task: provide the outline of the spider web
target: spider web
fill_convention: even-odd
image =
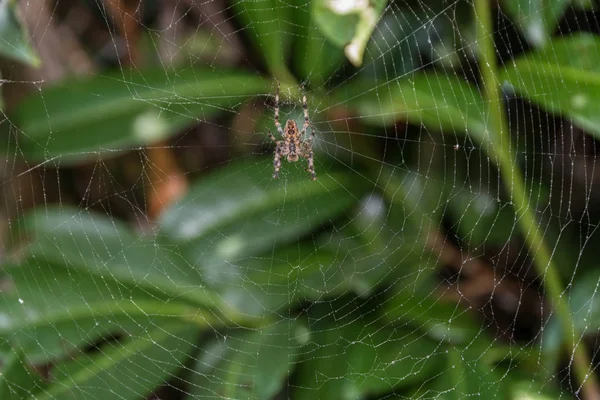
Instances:
[[[580,383],[573,380],[574,352],[563,348],[559,320],[543,287],[546,277],[534,265],[541,248],[530,249],[519,222],[524,213],[514,203],[515,184],[498,172],[498,162],[472,130],[477,123],[490,124],[489,103],[479,101],[468,88],[484,92],[478,65],[477,19],[469,2],[402,1],[385,5],[359,67],[353,67],[317,26],[303,27],[288,20],[257,20],[238,3],[185,1],[144,4],[116,20],[107,2],[58,1],[23,6],[26,21],[42,7],[50,14],[46,23],[33,24],[28,35],[39,44],[57,28],[87,43],[95,55],[76,65],[88,79],[109,77],[88,87],[44,64],[39,77],[22,78],[11,68],[2,83],[6,99],[23,90],[40,99],[22,115],[9,111],[4,114],[5,140],[3,222],[5,226],[0,318],[2,373],[14,398],[146,398],[179,399],[230,398],[358,399],[363,398],[575,398],[583,396]],[[505,105],[513,152],[523,175],[525,196],[565,287],[562,296],[572,311],[573,344],[586,344],[590,354],[586,367],[595,372],[597,270],[593,253],[597,240],[596,143],[587,125],[539,106],[569,97],[584,107],[588,99],[564,83],[540,74],[533,103],[518,95],[519,87],[504,85]],[[506,61],[537,51],[543,15],[557,15],[557,34],[567,38],[600,30],[594,12],[571,6],[564,17],[547,3],[530,0],[514,14],[495,13],[493,34],[499,59]],[[283,163],[279,180],[271,179],[273,147],[266,134],[273,131],[275,81],[266,71],[263,54],[274,54],[275,63],[291,65],[299,85],[283,82],[280,118],[303,122],[300,83],[306,88],[318,181],[310,182],[305,161]],[[133,103],[153,107],[141,113],[129,129],[142,136],[143,142],[120,141],[125,122],[100,112],[102,96],[113,90],[126,93],[110,110]],[[76,137],[60,138],[64,111],[52,106],[68,93],[92,106],[70,105],[92,122]],[[310,3],[279,3],[263,12],[310,14]],[[45,136],[31,138],[36,151],[27,151],[29,119],[41,122]],[[86,150],[67,150],[99,134],[112,138],[106,148],[101,140]],[[252,94],[250,80],[265,76],[273,82]],[[119,23],[138,25],[136,46]],[[253,40],[266,26],[277,27],[261,44]],[[51,93],[47,87],[67,81],[68,92]],[[12,379],[8,372],[24,368],[29,380]],[[220,83],[216,94],[202,95],[212,79]],[[170,204],[169,191],[183,187],[181,199]],[[545,48],[550,57],[558,57],[559,46],[549,42]],[[265,46],[290,45],[289,59],[277,59],[289,49]],[[160,213],[150,216],[152,204],[159,204]],[[173,95],[182,83],[187,95]],[[328,61],[336,68],[321,68]]]

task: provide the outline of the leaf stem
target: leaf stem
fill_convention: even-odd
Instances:
[[[533,211],[528,204],[523,177],[511,147],[511,140],[500,91],[500,83],[497,77],[497,62],[493,39],[492,0],[475,0],[475,6],[477,30],[477,41],[479,48],[479,61],[485,95],[487,101],[491,128],[488,141],[484,144],[489,155],[495,158],[515,208],[519,227],[530,250],[537,273],[542,277],[547,299],[550,300],[562,327],[564,335],[564,344],[572,355],[572,361],[575,378],[586,399],[600,399],[600,392],[595,375],[590,370],[590,362],[583,338],[577,337],[568,304],[563,295],[564,291],[560,276],[536,219]]]

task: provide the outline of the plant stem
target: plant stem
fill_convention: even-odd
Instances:
[[[537,272],[543,279],[546,296],[550,301],[562,327],[565,345],[571,354],[575,378],[586,399],[600,399],[600,392],[595,375],[590,370],[590,361],[582,338],[577,338],[568,304],[563,295],[563,287],[559,273],[552,259],[551,252],[544,240],[543,235],[535,218],[534,212],[529,206],[522,174],[511,148],[511,139],[500,91],[500,83],[497,77],[497,63],[493,37],[492,0],[475,0],[475,6],[477,30],[477,41],[479,48],[480,66],[484,90],[487,102],[491,128],[488,142],[484,144],[488,153],[497,163],[504,181],[512,200],[520,229],[529,248]]]

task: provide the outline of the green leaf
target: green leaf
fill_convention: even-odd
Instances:
[[[370,2],[366,2],[355,0],[345,1],[315,0],[315,7],[313,13],[315,23],[321,29],[325,36],[335,44],[344,48],[344,52],[351,63],[357,67],[362,64],[363,56],[368,42],[387,4],[387,0],[375,0]]]
[[[148,294],[144,288],[127,286],[110,279],[103,279],[41,262],[28,262],[17,266],[5,266],[5,272],[8,276],[7,287],[0,296],[0,318],[4,321],[0,329],[0,340],[9,343],[14,347],[22,349],[29,361],[35,363],[45,363],[69,354],[78,354],[85,347],[110,334],[123,333],[134,335],[144,332],[151,327],[168,326],[178,319],[201,327],[218,326],[225,322],[212,312],[180,301],[176,298],[159,297]]]
[[[302,13],[307,11],[296,5],[294,1],[272,0],[242,0],[231,3],[236,17],[240,20],[244,29],[244,34],[249,36],[255,47],[265,61],[271,73],[280,81],[290,83],[294,80],[285,63],[288,58],[291,41],[296,29],[294,18],[295,13]]]
[[[482,334],[482,327],[471,311],[460,305],[442,300],[437,293],[420,288],[415,289],[399,285],[390,291],[389,299],[383,305],[382,312],[384,318],[398,326],[404,326],[409,325],[426,333],[435,341],[446,340],[455,344],[460,343],[469,343]]]
[[[530,400],[551,400],[563,398],[569,398],[568,394],[563,394],[552,385],[545,382],[544,383],[529,379],[523,379],[522,374],[521,377],[513,377],[510,383],[510,395],[508,398],[511,400],[521,400],[525,399]]]
[[[212,289],[218,292],[223,302],[240,314],[260,318],[284,309],[289,309],[307,300],[320,299],[333,296],[347,290],[350,272],[344,273],[340,267],[341,257],[325,249],[315,250],[314,246],[302,244],[292,244],[284,247],[279,246],[265,256],[243,257],[239,259],[226,261],[219,265],[212,266],[223,278],[212,285]]]
[[[178,298],[199,306],[214,307],[222,310],[224,305],[213,292],[205,288],[199,272],[182,257],[178,248],[158,244],[153,238],[136,237],[121,224],[112,219],[85,211],[69,208],[60,209],[49,207],[25,216],[18,226],[23,226],[22,230],[28,233],[29,243],[25,249],[25,257],[33,263],[43,263],[66,267],[107,280],[113,280],[125,285],[132,285],[146,290],[161,298]]]
[[[596,0],[571,0],[571,4],[576,8],[582,11],[593,11],[598,10],[598,4],[594,1]]]
[[[8,58],[28,64],[35,67],[39,66],[40,61],[36,53],[30,45],[26,32],[19,19],[17,8],[17,2],[12,0],[0,0],[0,55],[4,56]]]
[[[484,100],[477,88],[454,76],[430,72],[425,73],[416,73],[409,78],[403,78],[380,86],[371,81],[360,80],[340,88],[336,94],[339,104],[348,104],[354,108],[364,122],[377,126],[389,126],[401,120],[417,125],[423,125],[427,128],[445,133],[469,134],[481,144],[490,140],[486,125]]]
[[[507,204],[503,204],[489,192],[475,193],[469,190],[462,189],[450,197],[449,206],[449,213],[452,217],[461,243],[467,243],[470,250],[475,250],[486,243],[502,247],[509,241],[513,233],[516,217],[511,206]]]
[[[394,14],[384,15],[379,25],[383,28],[375,30],[367,46],[364,66],[359,73],[364,79],[376,80],[383,76],[404,76],[416,70],[422,60],[421,50],[431,53],[431,46],[428,42],[430,36],[424,24],[426,20],[429,27],[432,22],[438,22],[441,19],[433,19],[410,12],[403,12],[401,16]],[[390,40],[391,36],[395,40]]]
[[[2,85],[3,81],[1,71],[0,74],[0,120],[2,120],[6,117],[5,114],[5,105],[3,93],[2,89]],[[1,123],[0,121],[0,125],[1,127]],[[0,149],[2,148],[1,146]]]
[[[420,237],[418,226],[412,226],[398,205],[389,204],[376,192],[364,196],[352,216],[348,228],[338,232],[324,232],[320,241],[319,254],[333,254],[333,263],[325,256],[320,264],[319,272],[306,277],[299,289],[310,298],[318,300],[327,295],[353,293],[366,299],[376,290],[392,282],[400,281],[415,284],[415,276],[424,279],[436,271],[435,264],[436,257],[429,257],[429,253]]]
[[[442,354],[438,352],[439,343],[429,340],[427,337],[400,329],[393,329],[386,326],[380,326],[373,322],[328,305],[324,317],[318,318],[313,326],[309,326],[311,337],[303,352],[303,357],[292,385],[294,399],[353,399],[370,398],[424,381],[435,374],[443,360]]]
[[[554,40],[541,50],[524,55],[516,60],[503,71],[502,80],[520,95],[537,104],[549,112],[559,114],[571,119],[576,124],[600,139],[600,115],[597,111],[597,105],[600,101],[600,37],[595,35],[579,33]]]
[[[580,334],[589,335],[595,335],[600,329],[600,275],[597,269],[588,272],[577,278],[573,284],[569,297],[569,301],[572,314],[572,319],[575,331]]]
[[[447,350],[445,368],[432,384],[417,396],[412,396],[412,398],[420,398],[424,399],[433,398],[441,400],[462,399],[468,398],[503,399],[507,398],[510,389],[508,380],[503,380],[503,371],[495,371],[493,366],[488,365],[481,361],[480,354],[473,357],[465,352],[461,349],[453,347]]]
[[[137,399],[144,398],[158,386],[183,366],[197,339],[200,330],[192,324],[174,323],[169,326],[153,329],[133,337],[118,345],[106,344],[99,352],[81,355],[72,361],[57,365],[52,371],[52,381],[48,389],[35,397],[36,400],[55,399],[93,399],[104,398]]]
[[[570,3],[570,0],[503,0],[501,3],[503,9],[511,18],[513,22],[522,32],[527,39],[533,46],[542,47],[546,45]],[[550,49],[553,46],[549,45]]]
[[[18,130],[18,150],[28,160],[36,162],[52,161],[59,164],[87,161],[116,154],[115,150],[126,151],[162,140],[189,126],[223,112],[232,113],[234,108],[241,103],[267,91],[270,82],[262,77],[244,72],[207,69],[195,69],[188,68],[179,70],[156,70],[123,72],[105,76],[96,76],[65,81],[56,86],[46,87],[23,101],[9,117]]]
[[[356,194],[361,188],[359,181],[351,179],[349,174],[344,175],[317,170],[318,181],[311,181],[306,172],[294,164],[284,163],[279,181],[272,179],[272,159],[253,159],[248,162],[237,163],[223,168],[211,176],[201,180],[192,186],[187,196],[164,212],[159,221],[161,235],[166,242],[178,245],[191,263],[200,266],[204,280],[211,285],[221,283],[229,279],[220,267],[225,262],[231,262],[270,250],[277,244],[296,241],[303,236],[327,225],[354,203]]]
[[[0,371],[0,398],[4,400],[18,400],[26,398],[32,393],[40,390],[43,386],[40,376],[34,371],[27,367],[22,351],[14,349],[9,355],[2,360]]]
[[[238,331],[207,343],[201,350],[195,366],[191,386],[190,399],[203,399],[209,397],[219,397],[235,399],[272,399],[282,388],[295,363],[304,343],[309,339],[310,334],[303,324],[295,321],[283,320],[255,331]]]
[[[571,313],[571,317],[576,336],[583,335],[596,335],[600,329],[600,275],[597,269],[593,269],[575,278],[571,286],[571,290],[568,296]],[[547,323],[545,327],[541,345],[545,370],[549,377],[554,373],[558,365],[560,358],[563,354],[564,333],[560,323],[557,319],[554,314]]]
[[[308,80],[313,87],[317,87],[329,81],[334,71],[340,67],[344,61],[344,54],[342,50],[327,39],[323,33],[318,27],[315,21],[316,8],[317,1],[311,1],[309,12],[300,12],[297,23],[303,28],[295,43],[294,52],[296,55],[294,63],[300,75],[304,80]]]

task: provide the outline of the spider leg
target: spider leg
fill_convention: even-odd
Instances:
[[[281,142],[277,142],[277,145],[275,151],[273,164],[274,168],[274,172],[273,177],[274,179],[278,178],[279,173],[281,166],[281,161],[282,153]]]
[[[306,95],[304,91],[304,87],[302,87],[302,93],[303,91],[302,98],[302,102],[304,117],[304,121],[302,133],[304,134],[306,133],[306,129],[309,127],[310,123],[308,111]],[[312,129],[311,127],[311,131],[312,133]]]
[[[285,134],[283,130],[279,121],[279,100],[280,84],[278,81],[277,86],[275,100],[274,118],[276,127],[278,132],[283,136],[281,137],[285,137]]]
[[[310,134],[309,138],[305,141],[306,145],[310,148],[312,141],[315,136],[313,127],[311,122],[310,121],[308,111],[306,95],[304,92],[304,87],[302,87],[303,93],[302,101],[304,116],[304,122],[303,129],[301,133],[303,138],[306,134],[306,130],[310,127]]]
[[[270,131],[268,133],[269,138],[274,142],[277,143],[277,140],[276,139]]]
[[[308,149],[308,156],[305,158],[307,158],[308,166],[307,171],[311,173],[311,180],[316,180],[316,174],[314,168],[314,163],[313,154],[312,150]]]

